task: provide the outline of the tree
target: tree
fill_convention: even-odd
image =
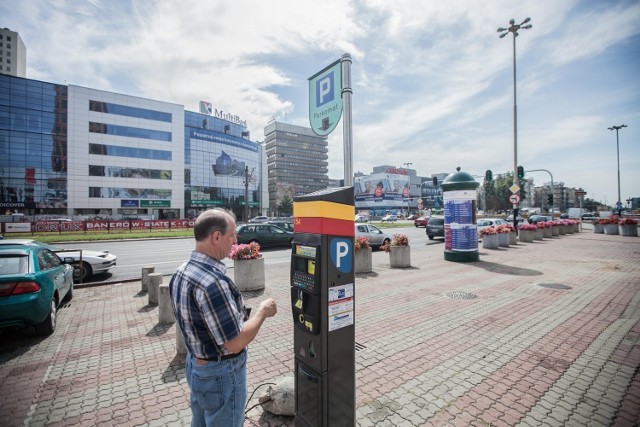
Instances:
[[[285,194],[277,205],[276,208],[278,215],[292,215],[293,211],[293,199],[287,194]]]

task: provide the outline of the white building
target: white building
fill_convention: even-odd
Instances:
[[[18,33],[6,28],[0,28],[0,74],[6,74],[18,77],[26,78],[26,47]]]

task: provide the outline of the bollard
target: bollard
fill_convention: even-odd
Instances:
[[[175,322],[175,317],[170,299],[169,288],[169,284],[160,284],[158,290],[159,319],[159,324],[171,324]]]
[[[178,324],[177,323],[175,324],[176,330],[176,349],[177,355],[184,356],[186,356],[187,351],[186,348],[185,342],[180,328]]]
[[[141,288],[141,292],[147,292],[148,290],[148,275],[155,272],[155,267],[153,266],[147,266],[142,268]]]
[[[163,277],[162,273],[151,273],[147,276],[149,277],[148,290],[148,305],[158,305],[158,290],[159,286],[163,281]]]

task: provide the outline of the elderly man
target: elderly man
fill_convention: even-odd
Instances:
[[[226,268],[222,260],[228,256],[232,245],[236,243],[235,218],[233,213],[223,209],[211,209],[202,213],[195,221],[194,232],[196,242],[195,249],[188,260],[178,268],[169,285],[173,309],[187,348],[186,376],[191,392],[192,426],[243,426],[246,395],[246,378],[247,346],[256,336],[264,321],[278,312],[274,299],[264,300],[253,317],[249,318],[241,294],[233,282],[226,274]]]

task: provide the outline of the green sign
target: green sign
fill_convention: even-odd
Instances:
[[[343,108],[342,95],[342,84],[341,61],[338,60],[313,76],[309,78],[309,118],[312,130],[319,136],[326,136],[334,130],[340,120]]]
[[[170,200],[141,200],[140,202],[140,206],[143,207],[167,207],[167,208],[171,206]]]
[[[191,206],[222,206],[224,205],[224,201],[222,200],[192,200],[191,202]]]
[[[259,207],[259,202],[250,202],[247,204],[251,207]],[[243,201],[241,201],[239,202],[240,206],[245,206],[245,202]]]

